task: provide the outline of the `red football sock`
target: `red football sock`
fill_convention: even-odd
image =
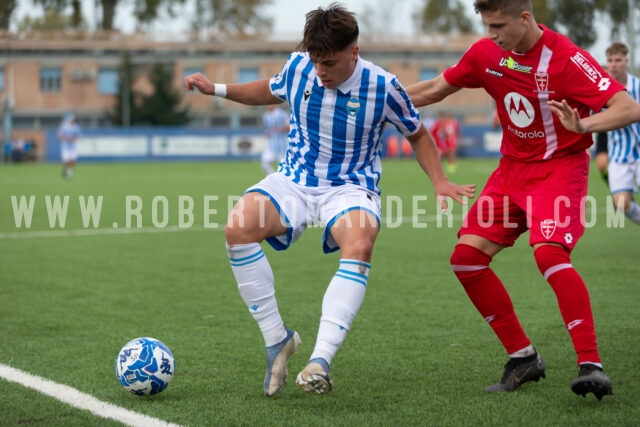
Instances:
[[[515,313],[512,301],[502,282],[489,267],[491,260],[490,256],[476,248],[465,244],[457,244],[454,250],[450,260],[454,272],[464,288],[467,294],[477,309],[493,329],[506,350],[507,354],[511,354],[530,345],[530,341],[524,332]]]
[[[533,252],[539,269],[552,288],[556,295],[561,314],[566,327],[571,337],[578,360],[578,364],[587,362],[600,363],[600,358],[598,352],[592,311],[588,291],[582,278],[575,270],[571,264],[569,252],[561,247],[553,245],[542,245]]]

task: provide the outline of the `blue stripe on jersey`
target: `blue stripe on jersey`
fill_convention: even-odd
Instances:
[[[381,139],[384,126],[386,121],[383,116],[385,107],[385,98],[387,98],[386,83],[383,76],[378,76],[376,83],[374,118],[375,123],[380,123],[378,129],[371,129],[369,137],[369,140],[376,138],[376,147],[372,144],[369,148],[367,155],[368,158],[373,155],[372,151],[375,149],[378,153],[375,153],[377,161],[376,163],[379,163],[382,149]],[[372,185],[377,186],[381,176],[381,167],[373,162],[368,165],[365,175],[368,189]]]
[[[328,166],[327,176],[331,181],[331,186],[338,186],[346,183],[340,176],[344,161],[346,160],[346,152],[348,148],[347,135],[347,121],[348,117],[347,108],[347,103],[350,98],[348,94],[343,94],[338,91],[334,105],[334,119],[332,123],[332,139],[331,154]],[[359,142],[354,137],[353,146],[354,155],[353,158],[357,157],[357,148],[354,146]]]
[[[322,103],[324,96],[325,88],[316,86],[315,82],[312,93],[307,100],[307,108],[305,121],[307,133],[300,136],[305,140],[309,148],[304,157],[307,175],[305,176],[306,186],[314,187],[318,187],[318,177],[316,174],[317,163],[320,152],[320,139],[321,113],[323,109]],[[304,171],[303,169],[298,169],[298,175]],[[315,94],[320,92],[320,96]],[[313,70],[312,64],[310,64]]]
[[[290,145],[293,144],[294,148],[291,154],[288,164],[298,164],[301,160],[301,151],[304,146],[304,139],[301,134],[301,130],[299,129],[298,122],[294,120],[294,117],[300,117],[300,107],[304,94],[304,82],[301,82],[303,89],[295,92],[295,96],[293,102],[289,101],[293,113],[291,122],[290,137]],[[293,56],[290,68],[286,71],[291,70],[292,75],[286,74],[284,78],[286,86],[286,92],[281,97],[286,100],[288,95],[292,93],[294,84],[295,72],[304,58],[303,56]],[[302,170],[297,169],[293,171],[294,177],[293,181],[299,183]],[[303,70],[303,74],[306,75],[313,69],[313,64],[309,62]],[[282,168],[285,175],[291,177],[291,168]],[[272,92],[275,92],[273,85],[272,86]],[[287,70],[286,67],[282,69]]]
[[[640,160],[640,122],[636,122],[626,127],[608,132],[608,152],[610,161],[617,163],[628,163],[635,162]],[[627,91],[636,101],[640,103],[640,79],[630,74],[627,74]]]
[[[410,100],[406,94],[407,93],[403,93],[404,97],[402,101],[405,105],[404,106],[393,97],[389,97],[388,104],[396,116],[397,119],[401,121],[406,125],[410,132],[415,132],[417,129],[415,122],[406,119],[406,115],[405,112],[407,108],[411,106]],[[418,112],[414,109],[411,114],[412,119],[419,118]],[[397,85],[397,81],[394,78],[393,83]]]
[[[358,123],[360,126],[356,127],[354,137],[354,150],[358,150],[359,153],[362,148],[362,141],[364,138],[364,119],[368,113],[368,109],[369,103],[365,103],[358,115]],[[370,70],[365,68],[362,73],[362,81],[358,95],[360,99],[366,99],[369,90]],[[352,184],[358,184],[359,180],[354,171],[358,164],[359,156],[353,156],[346,171],[346,174]],[[369,158],[370,149],[367,148],[367,153],[366,158]]]

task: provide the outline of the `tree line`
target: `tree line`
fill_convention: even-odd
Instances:
[[[241,35],[271,31],[273,19],[262,14],[263,8],[271,4],[274,0],[133,0],[133,14],[137,30],[144,31],[144,26],[158,20],[163,14],[170,17],[185,16],[187,7],[196,11],[187,18],[191,31],[210,31]],[[173,77],[169,67],[157,62],[151,69],[150,80],[155,89],[151,95],[138,94],[133,88],[135,69],[128,54],[124,54],[121,66],[116,106],[107,115],[113,124],[122,126],[135,125],[182,125],[188,122],[188,108],[181,108],[182,95],[172,86]],[[640,0],[532,0],[536,20],[559,32],[566,34],[577,44],[586,49],[594,44],[599,36],[596,26],[598,19],[609,20],[610,37],[618,37],[629,16],[629,4],[640,9]],[[484,31],[473,17],[473,11],[468,0],[424,0],[422,6],[412,14],[418,33],[480,33]],[[65,31],[69,30],[88,31],[88,23],[83,13],[81,0],[32,0],[35,5],[42,8],[43,13],[35,17],[27,16],[17,22],[17,29],[23,31],[38,30]],[[104,31],[118,31],[113,20],[118,7],[123,7],[128,0],[95,0],[94,7],[98,8],[96,29]],[[372,17],[378,12],[390,13],[400,0],[372,0],[366,7],[361,21],[371,33],[378,28],[387,28],[383,25],[377,26]],[[17,0],[0,0],[0,30],[8,30],[17,5]]]
[[[245,34],[267,32],[272,29],[273,19],[263,14],[265,7],[273,4],[273,0],[94,0],[98,19],[95,29],[107,31],[117,30],[114,19],[118,7],[123,7],[133,1],[133,15],[137,30],[144,31],[144,26],[158,20],[162,15],[185,18],[187,9],[195,11],[186,18],[192,31],[216,31],[237,34]],[[610,29],[610,37],[618,37],[629,16],[629,5],[640,10],[640,0],[531,0],[537,21],[557,31],[567,34],[575,43],[584,48],[592,46],[599,36],[596,22],[605,18]],[[473,11],[469,0],[425,0],[413,14],[417,32],[430,33],[478,33],[483,31],[472,17]],[[35,17],[27,16],[17,23],[19,30],[63,30],[68,29],[87,30],[87,21],[83,14],[82,0],[32,0],[34,4],[44,10],[42,16]],[[392,13],[402,0],[372,0],[366,7],[361,20],[373,31],[385,28],[385,16],[380,17],[380,26],[369,20],[376,10]],[[8,30],[18,0],[0,0],[0,30]]]

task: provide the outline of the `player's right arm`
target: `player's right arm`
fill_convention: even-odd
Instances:
[[[422,124],[419,130],[413,134],[406,137],[412,146],[417,160],[420,166],[429,177],[433,184],[436,194],[440,199],[442,209],[445,210],[447,206],[446,197],[450,197],[462,204],[466,204],[463,197],[474,198],[476,190],[476,184],[468,184],[460,185],[449,182],[442,168],[442,164],[438,150],[432,137]]]
[[[447,82],[442,73],[436,77],[430,80],[425,80],[411,85],[406,88],[407,92],[413,103],[418,108],[433,104],[441,101],[445,98],[461,89],[460,87],[451,85]]]
[[[272,95],[269,83],[269,79],[262,79],[246,83],[226,85],[226,94],[224,98],[247,105],[259,105],[278,104],[284,101]],[[216,85],[200,73],[195,73],[185,77],[185,87],[190,91],[195,89],[204,94],[214,96],[222,96],[222,94],[216,92]]]

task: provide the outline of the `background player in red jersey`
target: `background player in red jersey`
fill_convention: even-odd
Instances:
[[[460,123],[451,112],[441,111],[438,118],[429,129],[437,145],[441,157],[447,161],[447,171],[452,173],[456,171],[457,147],[460,134]]]
[[[412,85],[407,90],[414,104],[419,107],[435,103],[464,87],[484,89],[495,99],[503,132],[500,163],[489,179],[481,195],[468,213],[450,260],[454,272],[477,309],[496,333],[509,356],[502,379],[484,390],[490,392],[511,391],[528,381],[537,381],[545,376],[545,364],[520,325],[510,297],[502,283],[489,266],[493,257],[503,249],[512,245],[523,232],[530,230],[529,242],[539,269],[555,293],[563,320],[572,340],[579,365],[579,375],[571,384],[572,391],[584,396],[591,391],[598,399],[612,392],[612,383],[602,370],[588,291],[582,279],[571,264],[570,253],[585,230],[580,218],[581,201],[587,194],[589,158],[586,149],[592,145],[591,133],[620,128],[640,119],[640,106],[625,92],[625,88],[608,75],[589,54],[576,46],[567,38],[535,22],[530,0],[476,0],[473,5],[487,28],[487,37],[472,45],[457,64],[435,78]],[[590,111],[600,111],[606,106],[606,110],[590,116]]]

